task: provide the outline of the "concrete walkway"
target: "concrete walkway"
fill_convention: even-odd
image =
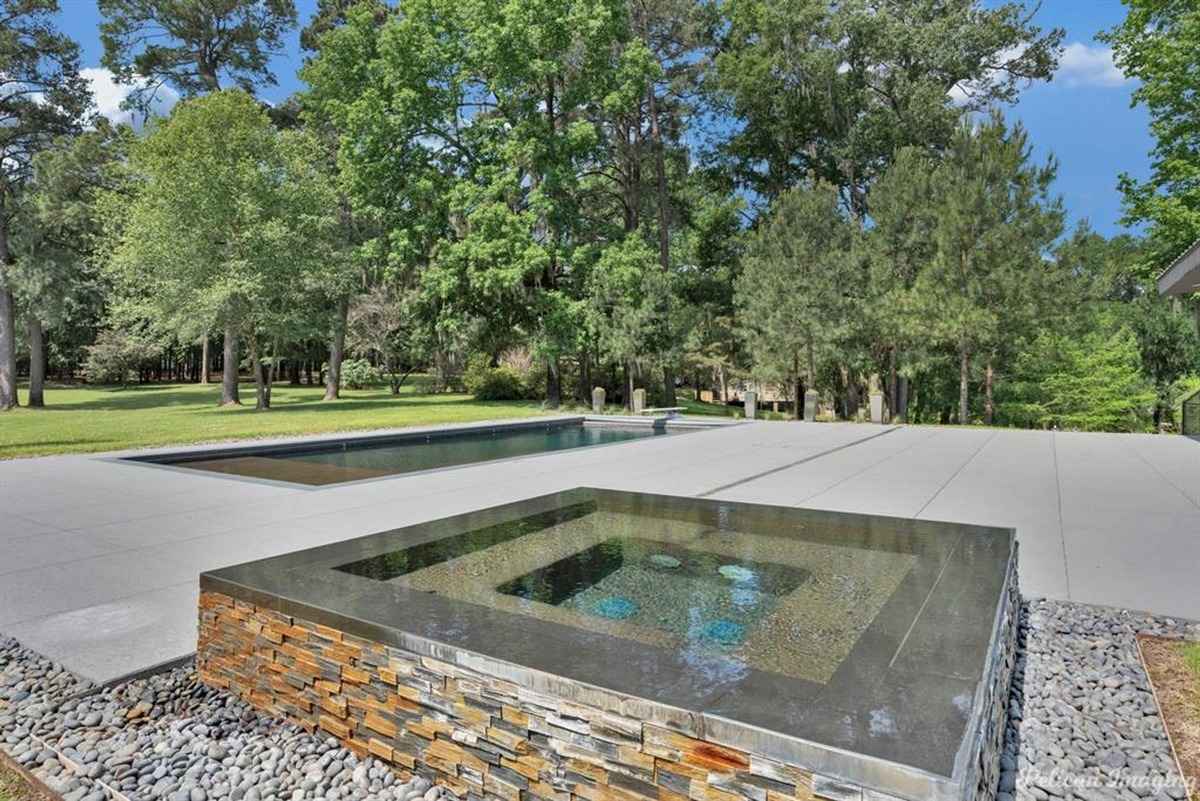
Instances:
[[[0,462],[0,629],[91,679],[111,680],[194,651],[198,572],[577,486],[591,486],[1016,527],[1021,545],[1021,579],[1024,593],[1200,619],[1196,574],[1200,564],[1200,442],[1180,437],[831,424],[753,423],[674,437],[664,437],[314,490],[263,484],[213,475],[78,455]]]

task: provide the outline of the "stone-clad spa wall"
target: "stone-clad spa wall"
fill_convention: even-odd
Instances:
[[[269,610],[211,590],[200,595],[200,628],[197,665],[201,680],[232,692],[265,712],[287,719],[311,731],[325,731],[361,754],[371,754],[402,771],[418,773],[449,788],[461,797],[529,801],[804,801],[814,799],[887,801],[887,795],[847,787],[794,766],[713,743],[643,719],[634,705],[585,705],[537,693],[508,681]],[[998,744],[990,731],[976,767],[993,789]],[[1001,737],[1007,684],[997,698],[989,687],[986,693],[999,707]],[[1011,655],[1004,655],[996,666],[1005,677],[1011,669]],[[688,730],[687,713],[680,712],[679,728]]]
[[[976,786],[975,801],[991,801],[996,797],[1000,773],[1000,759],[1004,745],[1011,685],[1016,662],[1020,609],[1020,596],[1015,562],[1007,581],[1007,591],[1002,603],[996,638],[989,662],[985,667],[984,680],[981,685],[982,700],[977,700],[977,706],[985,711],[982,729],[979,733],[979,741],[975,746],[975,758],[970,764],[974,776],[968,776],[965,786]]]

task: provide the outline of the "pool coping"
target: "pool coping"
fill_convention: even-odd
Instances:
[[[974,797],[972,762],[984,741],[989,710],[983,707],[1003,643],[1000,636],[1016,592],[1017,548],[1014,528],[807,509],[741,502],[737,505],[847,517],[872,518],[923,527],[949,525],[1008,536],[1009,544],[1001,595],[996,602],[985,659],[949,776],[895,761],[818,742],[700,708],[692,708],[609,687],[452,644],[418,633],[416,624],[388,623],[362,618],[270,589],[255,586],[243,575],[249,567],[347,545],[339,543],[202,573],[199,590],[217,592],[260,606],[486,674],[500,676],[534,692],[552,693],[570,699],[616,698],[635,703],[646,713],[646,720],[724,745],[811,768],[824,783],[823,797],[834,799],[892,798],[882,786],[907,798],[953,801]],[[451,517],[484,516],[529,503],[521,500]],[[581,487],[531,499],[540,501],[572,494],[620,492],[604,489]],[[390,530],[394,534],[413,530],[420,536],[442,521],[431,521]],[[711,499],[664,497],[715,505],[730,503]],[[329,559],[319,559],[307,566],[315,569]],[[382,531],[355,540],[377,537]]]
[[[357,434],[337,434],[308,437],[200,445],[181,449],[168,447],[99,456],[94,460],[127,466],[146,467],[194,476],[203,476],[246,483],[315,492],[407,477],[426,475],[490,464],[512,463],[554,454],[560,451],[548,451],[350,480],[320,485],[193,469],[168,460],[193,461],[251,455],[318,450],[341,444],[403,443],[407,441],[449,438],[483,432],[493,433],[531,428],[555,428],[575,425],[662,428],[680,430],[697,430],[725,428],[746,424],[738,420],[705,420],[672,418],[665,416],[603,415],[587,414],[526,418],[381,430]],[[565,449],[578,452],[597,448],[631,444],[640,440],[600,443]]]

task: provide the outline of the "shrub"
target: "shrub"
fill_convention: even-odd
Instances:
[[[1077,340],[1060,334],[1042,333],[1016,357],[1013,381],[1002,384],[1001,421],[1022,426],[1084,431],[1111,431],[1132,432],[1149,430],[1151,413],[1155,402],[1155,393],[1140,372],[1136,337],[1128,329],[1122,328],[1112,332],[1094,331]]]
[[[1195,392],[1200,391],[1200,375],[1186,375],[1173,382],[1169,390],[1170,405],[1172,412],[1172,417],[1175,428],[1178,429],[1182,427],[1182,408],[1183,402],[1192,396]]]
[[[379,371],[365,359],[343,360],[341,375],[342,386],[352,389],[363,389],[378,383],[380,379]]]
[[[463,375],[463,382],[466,390],[478,400],[516,400],[525,399],[528,395],[528,386],[523,375],[513,367],[505,366],[491,367],[489,357],[485,354],[475,354],[469,360]]]
[[[117,330],[103,330],[98,333],[95,344],[86,347],[86,357],[84,363],[84,371],[87,382],[95,384],[126,384],[136,379],[138,370],[152,363],[160,354],[159,347]]]

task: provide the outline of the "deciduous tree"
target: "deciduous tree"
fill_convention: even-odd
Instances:
[[[1124,197],[1127,223],[1150,223],[1151,246],[1142,262],[1145,274],[1157,273],[1200,236],[1200,96],[1195,89],[1200,81],[1200,67],[1195,56],[1200,47],[1200,8],[1193,3],[1163,0],[1124,0],[1128,10],[1123,21],[1101,37],[1112,44],[1115,64],[1128,76],[1138,81],[1131,98],[1135,104],[1145,104],[1150,116],[1150,129],[1156,143],[1151,152],[1151,174],[1144,182],[1128,174],[1121,174],[1118,185]]]
[[[238,404],[238,341],[245,339],[251,351],[251,369],[256,381],[259,408],[269,406],[269,381],[263,378],[262,364],[273,365],[280,355],[279,345],[296,335],[302,297],[311,276],[328,256],[335,209],[331,188],[320,168],[319,146],[304,132],[281,132],[274,128],[262,107],[241,90],[226,90],[179,104],[168,119],[133,150],[132,164],[141,184],[115,240],[107,266],[126,296],[123,310],[127,317],[152,319],[163,329],[192,337],[216,320],[225,332],[225,367],[221,404]]]

